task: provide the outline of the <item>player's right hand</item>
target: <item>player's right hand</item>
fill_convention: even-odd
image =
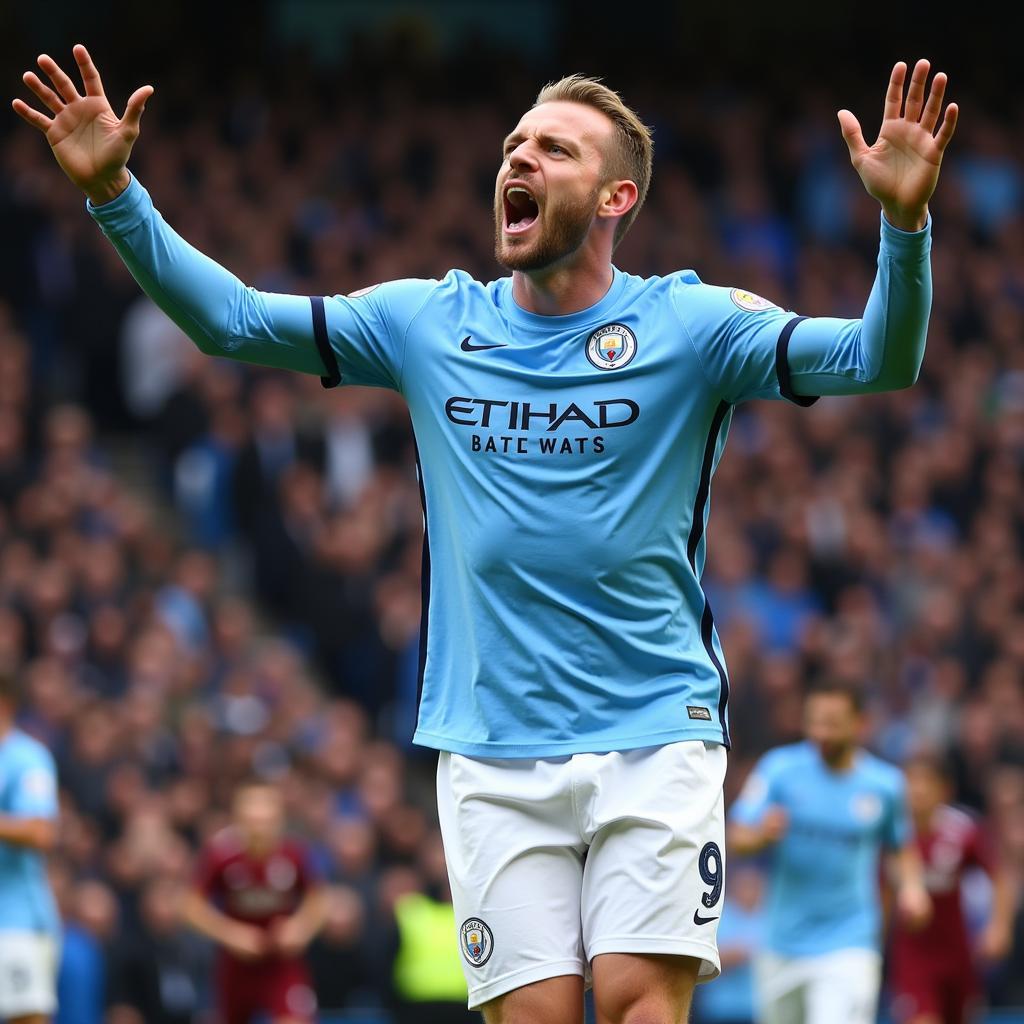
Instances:
[[[908,928],[912,931],[918,931],[924,928],[931,919],[933,907],[931,899],[925,887],[920,884],[905,884],[899,887],[897,894],[897,901],[898,911]]]
[[[100,77],[85,46],[77,44],[73,51],[85,89],[85,96],[80,95],[70,77],[46,54],[38,58],[39,67],[52,82],[52,89],[31,70],[23,75],[23,80],[53,116],[49,117],[19,99],[13,99],[12,107],[24,120],[44,133],[59,164],[66,174],[97,205],[115,198],[130,183],[126,164],[140,130],[140,120],[146,102],[155,90],[149,85],[138,88],[129,99],[122,118],[115,115],[104,93]]]
[[[773,845],[781,839],[785,833],[788,825],[788,818],[785,811],[782,807],[773,806],[767,809],[762,819],[760,826],[762,842],[767,845]]]
[[[223,937],[223,944],[231,953],[240,959],[247,960],[256,960],[265,956],[267,952],[267,937],[262,930],[251,925],[240,922],[235,922]]]

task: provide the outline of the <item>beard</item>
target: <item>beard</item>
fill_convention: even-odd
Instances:
[[[533,272],[548,268],[577,251],[583,243],[593,222],[599,189],[595,188],[590,194],[578,199],[567,199],[557,203],[552,203],[545,209],[543,222],[539,211],[536,236],[528,242],[517,236],[507,238],[504,233],[504,208],[500,195],[497,199],[495,213],[495,260],[509,271]]]
[[[855,745],[854,741],[838,740],[822,741],[817,744],[821,755],[824,761],[829,764],[834,764],[840,762],[848,755]]]

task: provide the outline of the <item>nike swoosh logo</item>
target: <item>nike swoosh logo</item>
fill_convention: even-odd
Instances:
[[[701,917],[698,911],[694,911],[693,920],[696,925],[704,925],[718,919],[718,917]]]
[[[475,345],[470,342],[471,336],[468,336],[461,341],[461,349],[466,352],[478,351],[503,347],[507,347],[507,343],[492,344],[484,345]]]

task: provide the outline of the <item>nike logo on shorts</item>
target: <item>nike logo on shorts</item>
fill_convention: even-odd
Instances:
[[[704,925],[718,919],[717,916],[704,918],[699,915],[699,911],[694,911],[693,920],[696,925]]]
[[[507,347],[507,343],[480,345],[473,345],[470,340],[471,336],[468,336],[461,341],[461,349],[466,352],[478,351],[503,347]]]

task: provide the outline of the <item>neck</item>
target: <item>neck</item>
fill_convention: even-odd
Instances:
[[[844,772],[849,770],[853,764],[855,753],[855,748],[851,746],[847,748],[833,757],[824,759],[829,769],[835,772]]]
[[[594,305],[602,299],[611,287],[614,273],[609,258],[601,259],[594,254],[581,251],[573,255],[578,258],[571,264],[559,264],[536,271],[514,271],[512,290],[514,301],[524,310],[538,315],[557,316],[575,313]]]
[[[935,808],[912,814],[915,833],[926,834],[931,831],[932,821],[935,812]]]

